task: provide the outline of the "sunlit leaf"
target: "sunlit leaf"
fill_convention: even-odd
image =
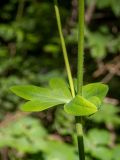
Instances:
[[[29,101],[25,103],[25,104],[21,106],[21,108],[23,111],[34,112],[42,111],[54,106],[59,105],[57,104],[62,104],[60,102],[56,101],[57,102],[53,101],[48,101],[50,102],[46,101],[44,102],[40,100],[31,100],[33,101]]]
[[[33,85],[16,85],[18,86],[14,86],[9,89],[18,96],[23,98],[27,100],[30,100],[39,98],[43,98],[43,94],[44,95],[46,95],[44,97],[48,97],[46,96],[50,95],[50,90],[47,88],[38,87]]]
[[[68,84],[62,79],[56,78],[55,78],[51,80],[50,79],[49,86],[50,84],[49,88],[37,87],[38,86],[28,85],[23,85],[15,86],[11,87],[11,91],[17,95],[25,99],[30,100],[21,107],[22,110],[25,111],[42,111],[49,108],[57,105],[60,104],[68,103],[72,98],[69,88]]]
[[[44,88],[31,85],[18,85],[20,86],[15,86],[11,87],[11,91],[17,95],[25,99],[29,100],[33,100],[37,99],[38,101],[38,99],[44,102],[47,101],[55,101],[63,103],[65,103],[71,100],[67,97],[67,99],[63,93],[62,89],[60,90],[56,90],[58,89],[54,90],[49,88]]]
[[[69,85],[61,78],[52,78],[49,83],[50,87],[53,89],[62,90],[63,93],[65,97],[69,97],[67,98],[72,99],[71,93],[69,87]]]

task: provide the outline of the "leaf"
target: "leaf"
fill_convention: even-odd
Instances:
[[[30,100],[37,100],[35,99],[39,100],[38,99],[44,102],[50,101],[61,102],[61,104],[64,103],[66,103],[72,99],[70,99],[65,97],[63,93],[62,94],[62,90],[60,91],[56,89],[57,90],[52,90],[49,88],[44,88],[31,85],[18,85],[20,86],[15,86],[11,87],[11,91],[17,95],[25,99]]]
[[[98,97],[102,102],[103,100],[106,95],[108,91],[108,86],[104,84],[100,83],[92,83],[90,84],[84,85],[82,88],[82,96],[87,99],[90,100],[92,96],[93,97]],[[77,93],[77,80],[75,77],[74,81],[74,85],[76,93]]]
[[[120,144],[119,144],[115,146],[116,147],[112,149],[113,153],[114,160],[119,160],[120,158]]]
[[[69,97],[67,98],[72,99],[72,96],[70,91],[69,86],[62,78],[54,78],[50,80],[49,84],[52,89],[55,89],[59,90],[57,89],[62,90],[63,93],[65,97]]]
[[[113,152],[112,154],[113,147],[112,149],[109,149],[108,146],[110,145],[111,141],[111,137],[110,133],[106,130],[100,129],[92,129],[88,131],[87,136],[85,134],[84,140],[86,148],[85,149],[87,154],[89,154],[93,157],[97,159],[104,160],[105,156],[104,156],[105,154],[107,158],[105,159],[110,160],[112,159]]]
[[[89,100],[89,98],[94,97],[92,96],[98,97],[102,102],[103,100],[106,95],[108,91],[108,86],[104,84],[100,83],[92,83],[84,86],[83,85],[82,93],[83,97],[84,97]]]
[[[118,126],[118,128],[120,124],[120,120],[119,113],[120,112],[119,109],[118,105],[117,107],[111,104],[103,104],[99,112],[98,112],[94,115],[90,117],[94,122],[95,120],[95,123],[104,123],[108,124],[109,123],[115,126]]]
[[[53,101],[48,102],[46,101],[44,102],[40,100],[32,100],[25,103],[25,104],[21,106],[21,110],[28,112],[35,112],[42,111],[51,107],[61,104],[60,102],[54,102],[56,101],[51,102]]]
[[[99,129],[91,129],[88,133],[88,137],[91,145],[95,146],[99,145],[97,146],[102,145],[109,145],[111,140],[110,134],[107,130]]]
[[[87,100],[81,96],[77,95],[76,97],[67,104],[64,106],[64,110],[69,114],[77,116],[86,116],[94,113],[97,112],[97,107],[92,103]]]
[[[25,85],[15,86],[11,87],[11,91],[15,93],[17,95],[25,99],[30,100],[30,101],[24,104],[21,108],[24,111],[32,111],[36,112],[37,111],[41,111],[57,105],[60,104],[68,103],[72,98],[69,88],[69,87],[66,82],[63,79],[55,78],[51,80],[50,79],[49,85],[50,83],[50,87],[48,88],[39,87],[31,85]]]
[[[38,87],[33,85],[16,85],[18,86],[13,86],[9,89],[18,96],[23,98],[27,100],[38,99],[36,98],[41,98],[41,95],[42,97],[45,93],[46,97],[49,93],[50,95],[50,90],[47,88]]]
[[[45,160],[75,160],[79,159],[77,157],[76,151],[73,146],[70,145],[62,142],[63,141],[57,140],[56,140],[52,139],[54,140],[50,140],[48,141],[47,139],[48,145],[45,150]]]
[[[94,104],[97,108],[98,109],[100,109],[101,105],[101,102],[99,98],[95,96],[94,96],[90,98],[89,97],[89,101]]]

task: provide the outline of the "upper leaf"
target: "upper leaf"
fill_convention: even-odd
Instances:
[[[44,88],[31,85],[21,85],[19,86],[15,86],[11,87],[11,91],[15,93],[17,95],[25,99],[29,100],[33,100],[38,99],[44,102],[47,101],[53,101],[57,102],[66,103],[70,101],[71,100],[69,96],[69,98],[64,96],[63,92],[61,91],[63,90],[53,90],[49,88]]]
[[[102,102],[103,100],[106,95],[108,91],[108,86],[104,84],[100,83],[93,83],[83,86],[82,91],[82,93],[83,97],[84,97],[89,100],[89,98],[93,97],[94,96],[98,97]]]
[[[81,96],[77,95],[74,99],[69,102],[70,103],[65,104],[64,109],[67,113],[75,116],[87,116],[92,114],[96,112],[97,112],[97,107],[92,103]]]
[[[9,89],[18,96],[23,98],[27,100],[37,99],[42,97],[43,99],[43,95],[45,99],[46,95],[48,98],[48,93],[50,96],[50,90],[47,88],[38,87],[33,85],[15,85],[17,86],[13,86]]]
[[[49,82],[49,84],[51,88],[57,90],[55,89],[60,90],[61,90],[64,96],[69,99],[72,99],[72,96],[70,91],[69,86],[62,78],[52,78]]]

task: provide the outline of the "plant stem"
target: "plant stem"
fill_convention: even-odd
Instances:
[[[78,116],[75,117],[76,122],[76,126],[77,136],[78,146],[79,160],[85,160],[84,147],[83,131],[82,121],[82,117]]]
[[[84,55],[84,0],[78,0],[78,13],[79,11],[78,15],[79,19],[78,26],[79,27],[78,32],[78,61],[77,78],[77,94],[78,94],[82,96],[82,92],[83,80],[83,71]],[[85,160],[84,146],[83,133],[82,117],[76,117],[76,126],[77,134],[78,144],[79,156],[79,160]]]
[[[63,52],[64,59],[65,63],[68,76],[68,78],[69,82],[72,95],[74,98],[75,94],[73,80],[72,76],[69,62],[68,58],[67,51],[64,38],[62,30],[61,20],[59,11],[58,4],[57,0],[54,0],[54,4],[56,16],[58,28],[61,42],[61,44]]]
[[[83,70],[84,54],[84,0],[78,0],[78,8],[79,14],[78,12],[79,16],[79,22],[78,27],[79,27],[78,31],[79,29],[78,36],[78,68],[77,72],[78,70],[77,77],[77,83],[78,81],[77,86],[77,93],[80,95],[82,95],[82,91],[83,79]]]

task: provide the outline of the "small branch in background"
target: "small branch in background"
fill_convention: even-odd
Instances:
[[[110,144],[109,145],[111,148],[115,147],[116,136],[114,127],[111,123],[107,123],[106,126],[106,127],[109,131],[111,138]]]
[[[119,100],[112,98],[106,97],[104,101],[105,103],[109,103],[113,105],[118,105],[119,104]]]
[[[101,61],[97,61],[98,69],[93,73],[93,77],[97,78],[98,77],[102,75],[106,74],[104,78],[102,80],[103,83],[108,83],[116,74],[116,76],[120,76],[120,62],[119,64],[120,60],[120,55],[118,56],[116,56],[113,60],[108,63],[105,64]]]
[[[16,54],[16,43],[12,42],[10,43],[8,43],[8,47],[9,51],[11,57],[14,57]]]
[[[8,149],[6,148],[4,148],[0,150],[1,156],[1,160],[8,160]]]
[[[11,123],[20,119],[21,118],[26,116],[30,114],[31,113],[27,113],[18,111],[17,112],[12,114],[8,113],[4,119],[0,124],[0,129],[2,127],[6,127],[7,126]]]
[[[18,7],[18,8],[16,16],[16,21],[19,21],[21,18],[23,14],[25,2],[25,0],[19,0],[18,4],[19,2]]]
[[[67,18],[66,23],[63,29],[64,36],[68,35],[71,31],[71,27],[72,28],[76,25],[77,21],[78,14],[77,10],[78,12],[78,1],[76,0],[72,0],[71,5],[71,13],[70,17]]]
[[[78,12],[77,14],[77,12],[78,8],[77,10],[78,5],[78,1],[76,0],[72,0],[72,7],[71,16],[69,20],[69,24],[71,27],[75,26],[77,19]]]
[[[101,82],[106,83],[108,83],[114,76],[114,74],[110,73],[108,73],[101,81]]]
[[[90,5],[88,7],[85,14],[85,20],[87,24],[90,24],[91,21],[96,8],[96,0],[95,0],[93,1],[92,1]]]

